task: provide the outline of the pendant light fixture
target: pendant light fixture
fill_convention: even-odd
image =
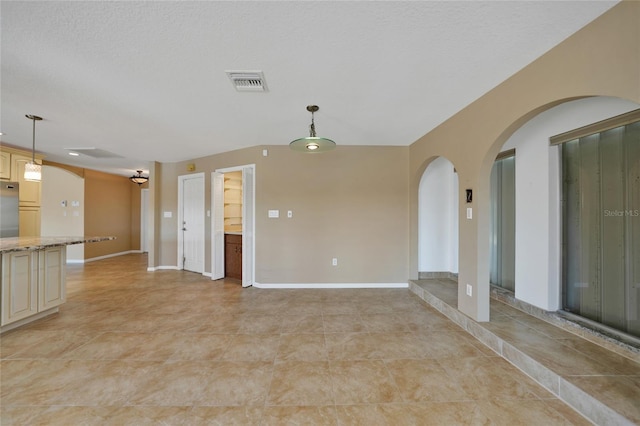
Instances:
[[[24,175],[24,179],[27,181],[32,181],[37,182],[41,181],[41,168],[43,167],[35,162],[35,125],[36,121],[41,121],[42,117],[26,114],[28,115],[24,115],[33,122],[33,128],[32,135],[33,133],[32,150],[32,158],[31,162],[25,164]]]
[[[137,170],[137,174],[134,175],[129,178],[129,180],[139,185],[141,185],[145,183],[149,180],[149,176],[142,176],[142,170]]]
[[[309,137],[297,139],[290,143],[290,148],[293,150],[302,152],[313,153],[325,152],[334,149],[336,145],[335,141],[325,138],[316,136],[316,133],[314,121],[314,113],[320,109],[317,105],[310,105],[306,108],[311,114],[311,118],[310,133]]]

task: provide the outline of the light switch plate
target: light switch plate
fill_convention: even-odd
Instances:
[[[279,210],[269,210],[268,213],[268,218],[279,218]]]

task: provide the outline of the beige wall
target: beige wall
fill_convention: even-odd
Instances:
[[[73,172],[60,168],[46,165],[42,167],[41,222],[41,236],[80,236],[84,235],[84,179]],[[84,261],[84,244],[67,246],[67,262]],[[73,202],[79,203],[76,207]]]
[[[84,169],[85,183],[85,236],[116,236],[115,240],[97,243],[89,243],[85,245],[85,260],[113,254],[126,252],[140,248],[132,246],[132,212],[136,207],[132,206],[132,192],[139,186],[133,184],[125,177]],[[139,210],[139,196],[138,198],[138,212]]]
[[[408,147],[369,147],[339,146],[335,150],[322,154],[305,154],[292,151],[286,146],[269,147],[269,153],[256,172],[258,197],[256,212],[256,281],[263,283],[406,283],[408,263],[407,241],[408,235],[408,192],[406,170],[408,159]],[[280,219],[268,219],[267,214],[269,209],[280,210]],[[331,266],[331,259],[338,258],[338,267]],[[288,209],[294,213],[291,219],[286,218]]]
[[[195,173],[205,172],[205,204],[210,210],[211,174],[214,170],[251,164],[256,164],[256,281],[262,284],[299,283],[405,283],[408,272],[408,183],[406,171],[409,151],[407,147],[365,147],[341,146],[328,153],[307,155],[291,151],[287,146],[259,146],[174,164],[162,164],[159,183],[163,188],[155,193],[159,200],[154,204],[161,209],[154,214],[154,220],[160,222],[160,240],[154,245],[158,252],[156,267],[177,265],[177,180],[179,175],[187,175],[187,164],[196,163]],[[206,220],[206,271],[210,271],[210,220]],[[280,210],[280,219],[269,219],[266,212],[273,209]],[[164,218],[164,211],[172,211],[172,218]],[[331,260],[338,257],[338,267],[331,266]],[[288,210],[294,212],[291,219],[285,218]],[[262,155],[262,149],[268,149],[268,157]]]
[[[140,186],[131,182],[125,177],[67,165],[44,160],[44,165],[65,174],[71,174],[83,180],[84,189],[79,214],[84,218],[84,228],[72,235],[99,236],[115,236],[117,240],[84,245],[84,260],[140,250],[140,212],[141,188],[148,188],[148,183]],[[57,178],[53,181],[43,182],[43,191],[48,192],[42,196],[51,198],[50,213],[54,207],[58,210],[60,200],[67,198],[71,203],[71,195],[67,195],[68,189],[62,181]],[[43,212],[43,225],[53,219]],[[72,216],[74,208],[69,205],[67,209]]]
[[[613,96],[640,102],[640,2],[622,2],[531,64],[418,140],[410,148],[410,198],[411,202],[410,277],[417,278],[417,246],[418,188],[421,175],[429,162],[437,156],[444,156],[452,162],[458,171],[460,189],[459,232],[459,309],[476,319],[488,320],[489,262],[489,174],[496,155],[507,138],[518,128],[537,113],[568,100],[588,96]],[[467,206],[462,198],[466,187],[474,190],[474,218],[468,221],[465,215]],[[474,287],[473,297],[464,296],[464,286],[468,283]]]

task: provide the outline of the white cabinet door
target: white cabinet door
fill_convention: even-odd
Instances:
[[[1,279],[2,295],[2,306],[1,321],[0,325],[5,325],[30,316],[38,312],[37,263],[38,256],[37,252],[31,251],[16,252],[8,253],[2,255],[2,275]]]
[[[38,310],[41,311],[57,306],[65,302],[66,295],[65,280],[66,247],[51,247],[39,252],[39,282],[38,305]]]

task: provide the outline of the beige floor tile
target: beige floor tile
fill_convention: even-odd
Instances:
[[[330,366],[336,405],[371,403],[379,403],[402,402],[401,393],[382,360],[361,360],[359,361],[333,361]]]
[[[593,423],[588,420],[563,402],[557,399],[548,399],[544,400],[545,404],[556,411],[572,424],[576,426],[591,426]]]
[[[600,400],[633,422],[640,424],[640,376],[608,376],[587,376],[567,377],[567,380],[581,389],[592,395],[598,395]]]
[[[0,340],[0,350],[2,358],[56,358],[61,357],[88,342],[94,336],[86,332],[26,330],[26,335],[15,338],[2,336]]]
[[[242,317],[240,326],[237,333],[244,334],[278,334],[281,332],[282,324],[282,317],[278,315],[244,315]]]
[[[60,390],[53,401],[53,405],[78,406],[123,406],[128,404],[131,399],[143,392],[153,374],[157,371],[162,363],[154,361],[137,361],[118,360],[114,361],[72,361],[76,363],[84,362],[90,371],[87,375],[77,375]],[[71,371],[77,370],[71,363]],[[57,381],[57,375],[52,380]]]
[[[424,347],[425,357],[433,358],[472,357],[487,355],[485,348],[480,349],[481,344],[462,331],[446,331],[437,330],[433,331],[415,333],[415,339]]]
[[[91,407],[47,406],[3,406],[0,412],[0,423],[4,426],[22,426],[26,425],[41,426],[97,425],[105,425],[109,424],[113,414],[121,409],[120,407]],[[127,421],[133,421],[133,416],[127,416]]]
[[[284,315],[283,317],[281,331],[283,333],[320,333],[324,332],[322,314],[312,314],[306,315],[302,314],[300,315]]]
[[[285,425],[322,425],[324,426],[337,425],[337,421],[336,410],[334,406],[269,406],[264,409],[264,413],[260,424],[265,426],[274,425],[272,426]]]
[[[633,375],[640,376],[640,363],[612,352],[602,347],[583,339],[574,337],[570,339],[558,340],[558,342],[575,350],[593,359],[599,363],[606,365],[620,374],[625,375]]]
[[[541,397],[549,397],[549,393],[543,388],[537,385],[520,373],[506,361],[499,357],[488,357],[460,358],[443,358],[437,360],[454,382],[463,389],[472,400],[501,399],[537,399]]]
[[[322,361],[307,362],[303,361],[289,361],[278,363],[274,366],[272,379],[267,400],[267,405],[293,405],[297,406],[314,405],[329,405],[334,403],[331,375],[328,362]]]
[[[328,353],[326,347],[324,334],[283,334],[280,339],[276,361],[290,361],[294,360],[307,361],[328,361]]]
[[[615,364],[610,364],[605,360],[598,360],[561,343],[560,341],[550,340],[543,342],[521,344],[519,347],[520,350],[544,365],[557,374],[562,376],[579,375],[619,374]]]
[[[409,360],[403,359],[387,361],[386,365],[397,386],[404,401],[408,402],[463,401],[467,401],[471,399],[457,383],[451,379],[437,361],[429,359]]]
[[[257,426],[261,424],[264,408],[253,406],[230,406],[212,407],[198,406],[192,408],[189,412],[185,425],[202,425]]]
[[[324,332],[327,333],[367,332],[367,329],[359,314],[355,313],[349,314],[324,314],[323,317]]]
[[[172,345],[175,349],[169,358],[171,360],[220,360],[225,351],[235,336],[231,335],[188,333],[190,334],[175,334],[174,341]]]
[[[398,315],[392,314],[361,314],[360,316],[368,331],[372,333],[382,333],[389,332],[387,333],[401,332],[399,333],[409,332],[410,330],[405,319]]]
[[[274,361],[278,352],[279,343],[280,339],[280,335],[273,335],[255,334],[251,335],[239,334],[234,336],[227,346],[221,357],[222,360],[231,361]]]
[[[449,402],[447,403],[429,403],[421,404],[403,403],[381,404],[356,405],[336,406],[339,425],[368,426],[415,425],[426,426],[471,425],[490,425],[489,419],[480,411],[475,402]]]
[[[523,402],[511,400],[494,400],[490,401],[483,401],[477,402],[481,412],[489,419],[491,424],[509,426],[516,424],[525,425],[571,425],[572,423],[558,412],[543,401],[539,400]]]
[[[380,340],[373,337],[368,333],[328,333],[325,337],[329,359],[337,360],[352,359],[366,359],[379,358],[377,341]]]
[[[108,332],[99,335],[90,341],[72,351],[66,353],[61,357],[72,359],[123,359],[156,360],[163,361],[168,359],[176,350],[175,344],[175,335],[163,333],[148,333]]]

